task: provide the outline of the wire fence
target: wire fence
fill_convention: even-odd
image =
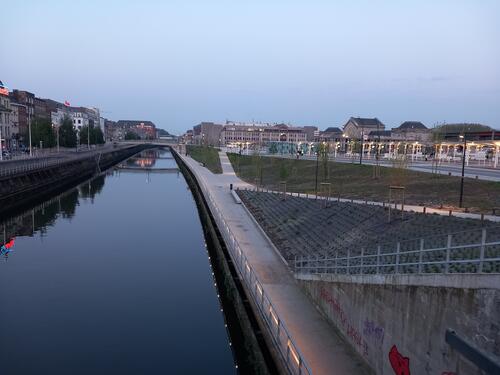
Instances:
[[[288,331],[284,322],[277,312],[248,260],[214,200],[208,189],[204,188],[204,193],[207,198],[207,202],[216,221],[218,227],[232,256],[233,262],[241,278],[245,283],[255,304],[258,308],[260,313],[277,348],[279,353],[291,374],[312,374],[301,353]]]
[[[483,274],[500,273],[500,225],[492,227],[414,239],[398,242],[384,243],[368,248],[350,248],[331,250],[315,257],[311,256],[305,256],[297,257],[293,260],[296,273],[333,274],[346,274],[350,275],[363,274],[437,274],[466,273]]]

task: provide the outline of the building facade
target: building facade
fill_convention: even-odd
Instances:
[[[19,133],[22,137],[26,137],[28,133],[29,127],[34,117],[35,111],[35,95],[30,92],[22,90],[14,90],[10,94],[11,101],[24,106],[23,110],[19,109],[18,118]],[[23,143],[28,143],[28,139],[23,139]]]
[[[201,122],[201,123],[193,127],[193,133],[192,140],[194,144],[216,146],[222,145],[222,139],[221,134],[223,129],[223,125],[210,122]]]
[[[7,95],[0,94],[0,150],[6,150],[10,149],[12,136],[11,131],[11,105],[9,96]]]
[[[347,138],[356,139],[360,139],[364,136],[366,136],[372,131],[381,130],[385,130],[385,125],[381,121],[376,118],[363,118],[351,117],[343,127],[343,133]]]
[[[142,139],[156,139],[156,127],[154,123],[150,121],[138,120],[120,120],[116,122],[117,129],[121,129],[123,133],[123,138],[127,132],[132,132],[138,136]]]
[[[282,142],[299,144],[308,141],[308,134],[309,132],[312,140],[317,127],[308,127],[307,131],[304,127],[299,127],[282,124],[277,124],[273,125],[269,124],[253,123],[240,123],[228,122],[222,127],[221,138],[222,143],[226,145],[253,145],[266,146],[273,142]]]

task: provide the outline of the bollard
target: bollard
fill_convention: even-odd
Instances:
[[[233,185],[234,184],[230,183],[230,190],[233,190]]]
[[[424,205],[423,210],[424,215],[426,212],[426,208]]]
[[[449,215],[451,218],[452,214],[452,210],[449,210]]]

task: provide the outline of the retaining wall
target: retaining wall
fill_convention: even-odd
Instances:
[[[484,374],[477,367],[448,345],[445,341],[445,329],[453,329],[460,336],[470,341],[480,349],[494,356],[500,356],[500,275],[470,275],[473,279],[477,276],[483,278],[470,283],[468,287],[464,286],[463,275],[440,275],[441,279],[425,279],[425,275],[419,280],[413,280],[413,284],[403,275],[395,275],[367,277],[347,277],[343,275],[297,275],[298,281],[321,311],[367,361],[377,374],[418,375],[422,374],[447,375]]]
[[[0,215],[4,215],[21,207],[52,195],[55,193],[86,179],[103,170],[147,148],[151,148],[151,145],[139,145],[120,149],[114,149],[103,153],[99,156],[95,155],[91,155],[81,158],[64,160],[54,165],[49,165],[43,168],[22,172],[0,178]]]

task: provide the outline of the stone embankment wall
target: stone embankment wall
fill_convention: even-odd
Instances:
[[[100,155],[90,155],[86,158],[70,159],[61,162],[55,165],[50,165],[44,168],[23,172],[12,175],[0,177],[0,215],[2,215],[43,198],[47,197],[53,194],[88,178],[99,172],[104,170],[117,163],[151,146],[147,145],[139,145],[130,147],[118,149],[114,149],[104,152]]]
[[[326,276],[298,275],[298,282],[312,298],[317,306],[378,374],[459,375],[484,373],[445,342],[446,329],[452,329],[460,336],[494,358],[500,355],[500,275],[461,275],[411,276],[398,275],[362,276],[330,275]]]

